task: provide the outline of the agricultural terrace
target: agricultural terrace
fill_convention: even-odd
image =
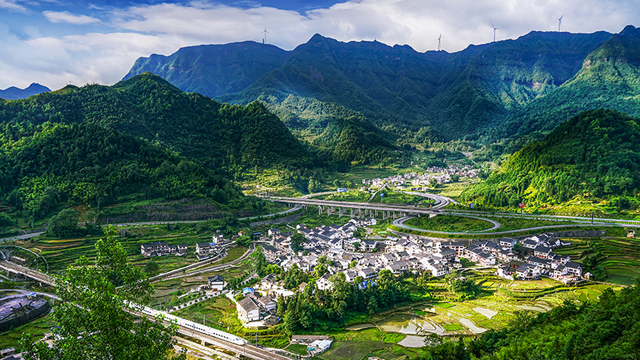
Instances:
[[[131,261],[137,265],[144,266],[150,259],[140,255],[140,245],[155,241],[165,241],[172,245],[185,244],[189,246],[188,253],[181,257],[172,255],[170,256],[154,257],[153,261],[159,265],[157,273],[168,271],[197,262],[195,254],[195,244],[199,242],[207,242],[211,240],[211,234],[197,234],[194,230],[194,224],[175,224],[171,225],[142,226],[125,228],[118,227],[119,236],[117,237],[127,252]],[[67,239],[61,239],[48,235],[44,235],[34,239],[13,241],[8,243],[26,248],[46,258],[49,264],[49,270],[54,273],[63,270],[69,265],[73,264],[75,260],[83,256],[90,258],[95,257],[95,243],[105,235],[80,237]]]

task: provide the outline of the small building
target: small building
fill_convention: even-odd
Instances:
[[[225,285],[225,281],[222,275],[216,275],[212,277],[208,277],[208,284],[212,291],[221,291],[224,289]]]
[[[141,255],[148,257],[154,256],[158,256],[169,253],[169,244],[165,241],[156,241],[158,242],[153,242],[141,245]]]
[[[207,254],[211,253],[216,251],[216,244],[214,243],[204,242],[200,242],[196,244],[196,253],[200,255]]]
[[[260,320],[260,310],[258,305],[251,296],[248,296],[243,299],[237,302],[237,306],[238,318],[244,323],[256,321]]]

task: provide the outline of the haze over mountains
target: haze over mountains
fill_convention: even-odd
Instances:
[[[509,40],[469,47],[457,53],[431,51],[420,53],[407,46],[390,46],[377,42],[341,42],[318,35],[291,51],[285,51],[273,46],[247,42],[218,45],[206,45],[184,48],[169,56],[154,55],[138,59],[124,79],[148,71],[163,77],[186,92],[198,92],[225,102],[244,104],[257,100],[262,101],[293,129],[303,129],[317,135],[323,131],[323,126],[317,121],[321,114],[329,120],[343,116],[336,113],[352,111],[361,114],[392,138],[403,137],[409,142],[475,139],[488,143],[507,137],[515,138],[538,131],[548,132],[580,111],[601,107],[612,107],[635,115],[639,115],[636,96],[640,94],[637,84],[637,55],[640,48],[640,31],[631,25],[618,34],[599,32],[588,34],[574,34],[562,32],[532,32],[515,40]],[[334,104],[329,117],[324,107],[329,103]]]

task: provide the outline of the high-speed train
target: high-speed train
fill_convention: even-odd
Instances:
[[[244,345],[247,341],[235,335],[222,331],[200,324],[175,316],[163,311],[159,311],[145,306],[129,303],[128,306],[145,314],[155,317],[158,315],[163,315],[165,320],[190,329],[218,338],[225,341],[231,342],[238,345]]]

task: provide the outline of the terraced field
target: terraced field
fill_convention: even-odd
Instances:
[[[607,274],[607,282],[625,285],[630,285],[635,284],[636,278],[640,277],[640,240],[631,238],[613,238],[609,239],[581,240],[577,239],[570,240],[571,245],[562,247],[554,250],[557,253],[571,256],[572,260],[580,263],[584,263],[585,259],[595,256],[599,254],[605,258],[598,264],[604,268]]]

